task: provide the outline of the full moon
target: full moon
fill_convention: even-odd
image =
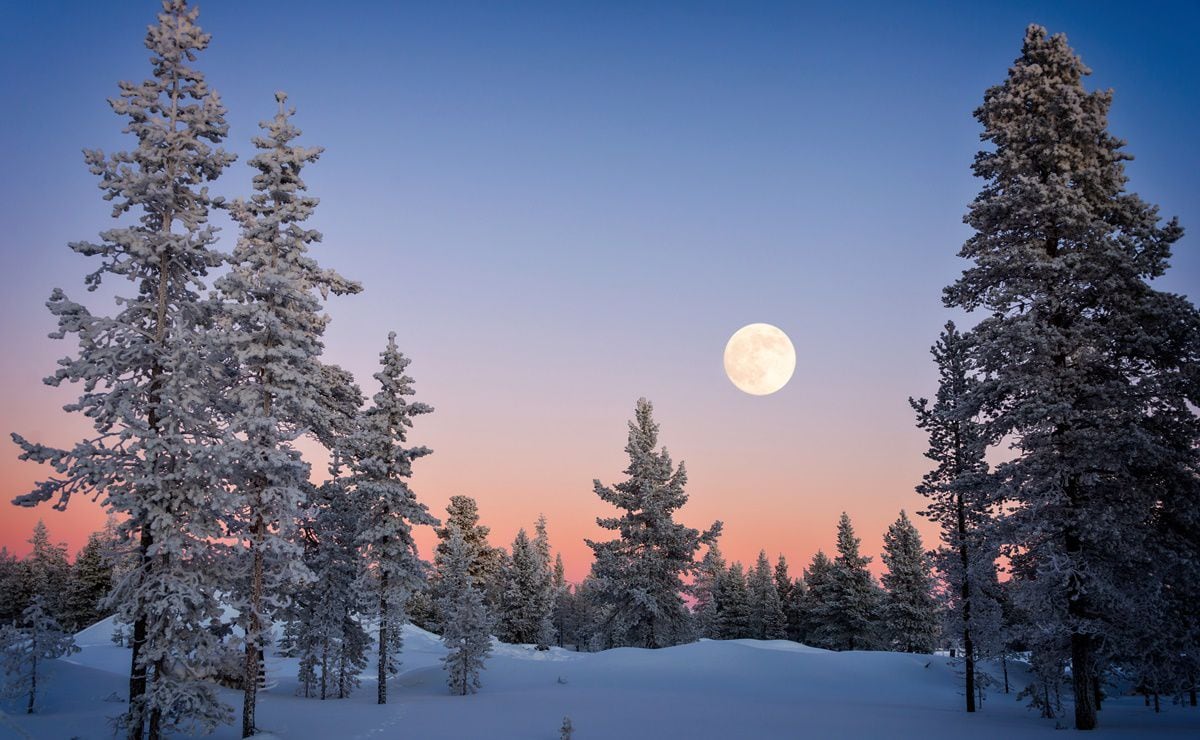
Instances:
[[[764,323],[755,323],[742,327],[730,337],[724,352],[724,368],[729,379],[739,390],[752,395],[769,395],[783,388],[789,381],[794,373],[796,358],[794,347],[787,335],[777,327]]]

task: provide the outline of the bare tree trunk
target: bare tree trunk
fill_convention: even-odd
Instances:
[[[1092,654],[1089,636],[1076,632],[1071,635],[1072,684],[1075,707],[1075,725],[1077,730],[1093,730],[1097,725],[1096,711],[1092,689]]]
[[[35,699],[37,687],[37,647],[35,642],[33,649],[31,669],[31,681],[27,707],[27,714],[32,714],[34,710]]]
[[[380,621],[378,637],[378,685],[377,704],[386,704],[387,696],[388,631],[388,603],[386,597],[388,582],[387,574],[381,575],[379,611],[380,615]]]

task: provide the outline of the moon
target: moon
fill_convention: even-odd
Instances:
[[[754,323],[741,328],[730,337],[724,351],[724,368],[729,379],[737,388],[748,394],[760,396],[773,394],[785,386],[791,378],[795,370],[796,356],[794,347],[788,336],[777,327],[764,323]]]

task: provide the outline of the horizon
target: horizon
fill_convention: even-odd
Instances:
[[[1200,146],[1189,130],[1200,112],[1194,93],[1200,8],[1187,4],[1155,6],[1129,18],[1117,3],[955,8],[801,9],[768,5],[752,17],[716,5],[570,7],[536,4],[508,13],[485,6],[388,8],[353,16],[306,3],[200,2],[199,23],[213,41],[196,63],[229,108],[226,148],[240,155],[212,189],[229,198],[250,192],[249,139],[274,111],[273,91],[287,90],[303,145],[326,147],[321,160],[304,171],[310,192],[322,201],[310,223],[326,236],[312,255],[365,287],[363,295],[330,299],[325,358],[352,371],[369,397],[378,355],[394,329],[421,400],[436,410],[418,419],[408,441],[434,450],[416,465],[411,487],[436,517],[454,493],[475,497],[493,544],[506,546],[542,512],[571,581],[579,582],[591,563],[583,538],[607,538],[594,520],[613,511],[593,493],[592,479],[610,484],[622,479],[626,425],[640,396],[653,401],[662,444],[689,469],[688,500],[677,519],[697,529],[724,520],[720,548],[730,562],[785,554],[796,577],[818,549],[832,553],[837,516],[846,510],[878,576],[883,532],[905,508],[932,549],[938,537],[914,488],[930,465],[906,398],[933,394],[937,374],[928,352],[945,320],[974,321],[941,307],[941,291],[967,264],[955,255],[970,232],[960,219],[981,185],[969,172],[980,129],[970,114],[1018,55],[1025,26],[1034,21],[1065,35],[1092,70],[1087,88],[1115,90],[1109,130],[1129,142],[1128,187],[1191,230],[1200,229]],[[5,99],[23,102],[0,123],[0,135],[14,147],[0,185],[5,345],[13,349],[2,360],[4,431],[66,445],[88,430],[85,420],[60,410],[79,390],[40,383],[72,345],[45,338],[55,325],[42,304],[54,286],[91,306],[111,306],[107,287],[89,298],[81,280],[90,266],[66,247],[114,225],[78,150],[130,146],[106,100],[122,80],[149,76],[142,38],[155,2],[103,7],[74,2],[34,8],[2,25],[0,51]],[[17,447],[7,440],[0,462],[6,511],[0,519],[0,545],[21,556],[37,518],[74,554],[105,519],[100,505],[78,498],[63,512],[7,504],[50,470],[17,460]],[[734,388],[722,371],[722,350],[733,331],[754,321],[779,325],[797,346],[796,374],[771,396],[751,397]],[[1200,298],[1198,236],[1190,230],[1176,246],[1172,270],[1154,286]],[[220,250],[230,251],[237,233],[222,212]],[[433,531],[421,526],[416,534],[422,557],[430,557]],[[269,17],[282,26],[269,40],[254,32]],[[36,52],[44,65],[24,70],[17,62]],[[314,477],[323,478],[324,457],[312,455]]]

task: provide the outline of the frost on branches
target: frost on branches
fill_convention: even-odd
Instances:
[[[682,578],[696,571],[695,552],[704,544],[711,544],[720,533],[721,523],[717,521],[704,533],[673,521],[673,513],[687,502],[686,473],[682,463],[676,469],[666,449],[657,450],[658,424],[652,419],[652,405],[644,398],[637,402],[634,421],[630,423],[626,448],[630,461],[626,480],[611,487],[594,482],[596,495],[624,512],[618,517],[597,518],[598,526],[619,533],[617,539],[605,542],[586,541],[596,557],[592,567],[597,602],[603,611],[598,628],[600,639],[609,646],[664,647],[682,642],[690,637],[690,618],[681,594],[686,590]]]
[[[381,368],[374,376],[381,388],[373,397],[373,405],[361,415],[345,445],[354,493],[366,513],[365,525],[359,536],[359,544],[364,547],[375,582],[378,629],[378,704],[385,704],[387,697],[387,678],[398,671],[396,656],[400,649],[407,596],[424,584],[425,563],[420,560],[412,534],[413,525],[437,526],[439,522],[417,498],[406,481],[412,476],[412,462],[432,452],[427,447],[404,447],[414,416],[431,412],[433,407],[406,399],[413,394],[412,379],[404,373],[410,361],[399,352],[393,332],[381,357]]]
[[[1043,27],[1029,26],[1021,52],[1004,82],[989,89],[975,114],[989,148],[977,153],[972,170],[985,182],[964,220],[975,230],[959,254],[972,263],[944,295],[947,306],[986,313],[972,332],[971,358],[981,380],[970,396],[985,416],[990,440],[1012,439],[1013,457],[996,469],[1005,504],[999,524],[1012,561],[1014,607],[1035,617],[1042,643],[1035,652],[1069,659],[1076,728],[1095,728],[1099,677],[1110,665],[1137,657],[1137,625],[1158,624],[1160,638],[1174,643],[1164,654],[1194,653],[1196,628],[1179,628],[1186,611],[1170,616],[1200,580],[1197,539],[1180,533],[1195,531],[1200,424],[1193,405],[1200,396],[1200,315],[1184,297],[1154,290],[1148,282],[1166,271],[1171,248],[1183,231],[1174,219],[1163,224],[1156,208],[1126,190],[1124,143],[1106,130],[1111,91],[1087,92],[1082,81],[1089,72],[1062,35],[1049,36]]]
[[[215,593],[219,579],[224,496],[213,441],[219,438],[206,380],[214,375],[206,363],[207,319],[201,298],[206,274],[223,260],[212,248],[216,230],[208,224],[209,208],[220,203],[209,195],[206,183],[216,179],[235,157],[216,147],[226,136],[225,108],[192,63],[210,41],[196,24],[197,11],[182,0],[166,0],[144,43],[151,52],[152,77],[140,83],[122,82],[110,105],[137,141],[136,149],[109,154],[87,149],[84,157],[120,225],[100,233],[100,241],[71,243],[72,250],[99,262],[85,282],[92,291],[106,278],[127,284],[111,314],[95,314],[56,288],[47,304],[59,323],[55,338],[76,337],[77,353],[63,359],[47,383],[57,386],[65,382],[82,383],[83,393],[66,410],[86,415],[95,433],[69,449],[55,449],[14,436],[24,459],[49,464],[57,473],[15,502],[30,506],[53,498],[62,509],[76,493],[100,498],[107,508],[124,516],[120,527],[140,545],[141,565],[121,582],[114,599],[121,620],[132,624],[133,650],[129,709],[123,721],[133,739],[171,732],[204,732],[229,719],[229,709],[220,703],[205,670],[218,643],[206,626],[221,615]]]
[[[266,135],[253,139],[259,153],[250,160],[255,193],[247,200],[235,202],[231,210],[243,229],[232,259],[232,270],[215,283],[220,292],[214,341],[224,361],[223,410],[227,416],[226,441],[220,449],[237,497],[226,517],[228,534],[239,539],[232,595],[246,639],[243,677],[243,737],[255,732],[256,688],[265,635],[290,594],[310,579],[295,530],[311,472],[293,442],[309,432],[321,437],[346,426],[350,412],[325,401],[340,394],[327,386],[338,378],[324,371],[319,360],[327,317],[322,312],[322,297],[358,292],[361,287],[316,264],[308,248],[321,240],[321,233],[303,226],[319,202],[307,190],[300,171],[319,157],[321,149],[301,147],[294,142],[301,132],[290,121],[296,110],[286,108],[286,94],[276,93],[278,111],[273,119],[259,123]]]
[[[451,694],[462,695],[474,693],[481,685],[479,675],[491,650],[490,621],[485,609],[482,595],[470,573],[473,552],[465,543],[461,532],[454,528],[446,541],[445,564],[442,587],[444,591],[438,606],[443,617],[443,642],[448,651],[443,661]]]

